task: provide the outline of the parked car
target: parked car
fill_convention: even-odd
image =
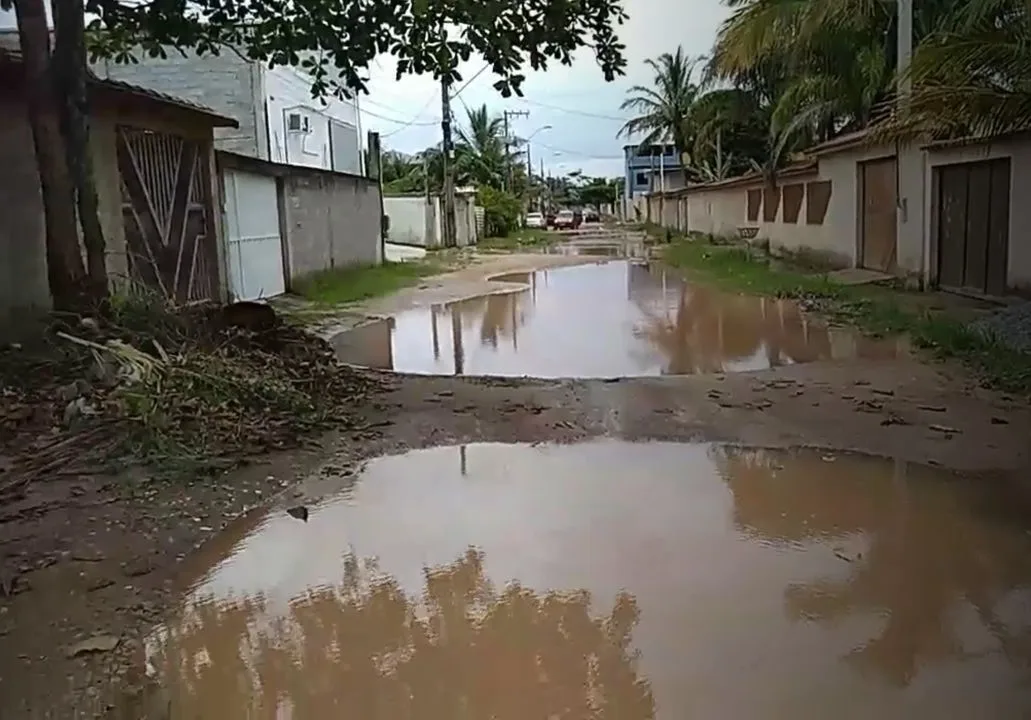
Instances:
[[[585,213],[584,218],[586,222],[596,222],[600,221],[600,217],[597,211],[592,209],[588,209]]]
[[[538,212],[532,212],[527,214],[525,222],[525,228],[538,228],[542,229],[546,227],[546,221],[544,215]]]
[[[571,229],[576,226],[576,222],[574,214],[571,210],[562,210],[555,216],[554,225],[555,229]]]

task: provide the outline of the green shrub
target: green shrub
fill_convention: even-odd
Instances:
[[[485,186],[478,188],[477,203],[484,208],[485,231],[486,237],[507,237],[509,233],[518,228],[521,211],[521,203],[516,196],[508,192]]]

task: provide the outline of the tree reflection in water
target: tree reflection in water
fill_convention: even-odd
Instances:
[[[1031,586],[1030,543],[1024,530],[994,515],[976,512],[978,498],[1003,488],[976,486],[929,473],[928,469],[896,462],[893,474],[884,472],[884,462],[871,457],[830,464],[811,454],[791,456],[741,448],[719,448],[712,454],[734,496],[735,521],[740,528],[769,542],[791,545],[815,541],[825,544],[861,537],[868,545],[862,555],[851,559],[849,576],[845,580],[825,579],[790,585],[785,592],[786,612],[795,620],[835,624],[857,614],[884,618],[883,629],[849,654],[848,660],[862,670],[875,672],[896,686],[909,686],[923,667],[970,656],[958,637],[957,609],[970,607],[1013,665],[1031,666],[1031,647],[1025,628],[1008,628],[999,616],[999,604],[1008,594]]]
[[[590,614],[590,597],[587,591],[539,594],[515,583],[498,592],[484,576],[484,554],[472,549],[453,563],[426,571],[423,597],[409,597],[394,578],[377,573],[375,565],[346,555],[342,582],[336,587],[316,588],[290,602],[289,613],[265,622],[265,603],[259,596],[232,602],[199,601],[178,626],[169,628],[157,664],[174,699],[174,717],[265,718],[493,718],[498,720],[570,718],[644,720],[655,716],[651,688],[638,674],[630,636],[640,616],[634,598],[626,593],[618,596],[609,615],[597,619]]]

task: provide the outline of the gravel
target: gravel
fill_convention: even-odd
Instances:
[[[1002,310],[973,322],[970,326],[973,330],[990,337],[1015,350],[1031,353],[1031,302],[1026,302]]]

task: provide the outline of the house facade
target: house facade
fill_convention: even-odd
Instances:
[[[862,268],[911,279],[923,287],[934,287],[980,296],[1031,295],[1031,206],[1018,202],[1031,191],[1031,133],[896,146],[876,144],[865,131],[845,135],[811,149],[807,159],[782,170],[772,185],[756,174],[649,195],[646,211],[649,220],[685,231],[745,238],[768,243],[773,250],[810,253],[832,266]]]
[[[123,81],[173,95],[211,108],[237,121],[239,128],[219,130],[216,137],[217,149],[273,162],[358,175],[365,174],[358,97],[348,100],[329,98],[317,101],[311,97],[311,79],[299,70],[285,65],[271,68],[225,49],[219,56],[186,54],[170,51],[165,58],[138,57],[139,63],[122,64],[102,59],[90,68],[98,77]]]
[[[213,147],[213,128],[233,128],[235,121],[203,106],[130,84],[91,78],[87,86],[91,110],[90,151],[94,168],[100,223],[105,236],[108,277],[114,282],[130,280],[155,289],[180,302],[224,298],[224,256],[218,198],[220,191]],[[0,194],[6,199],[6,209],[0,217],[0,300],[0,325],[50,307],[43,207],[31,129],[29,125],[20,51],[0,46],[0,167]]]
[[[684,183],[682,164],[674,145],[669,143],[645,145],[624,145],[624,172],[623,195],[625,216],[632,219],[634,215],[634,209],[647,194],[683,187]]]

